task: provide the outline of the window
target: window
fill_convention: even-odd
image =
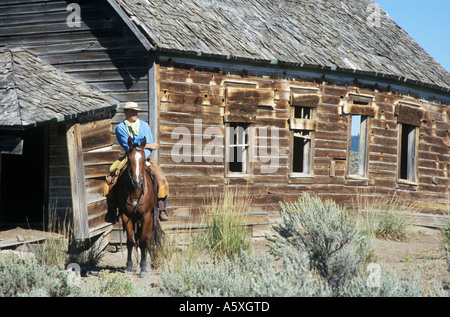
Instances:
[[[398,178],[402,180],[413,182],[417,182],[417,155],[418,133],[418,127],[404,123],[399,123],[399,134],[398,173]]]
[[[350,178],[368,178],[368,163],[369,137],[368,139],[370,118],[375,116],[375,108],[373,104],[373,97],[364,95],[349,93],[344,104],[342,111],[343,115],[348,115],[348,134],[347,157],[346,163],[347,165],[347,170],[346,175]]]
[[[313,175],[314,141],[315,135],[315,131],[317,127],[317,121],[315,118],[315,113],[319,100],[316,89],[310,89],[292,88],[291,93],[290,126],[290,176],[297,177]]]
[[[226,162],[225,160],[226,168],[226,175],[241,174],[252,174],[252,135],[252,131],[253,125],[242,123],[228,123],[226,129]]]
[[[418,180],[417,172],[418,166],[418,159],[419,129],[425,117],[425,113],[420,104],[413,103],[408,101],[399,101],[395,107],[394,114],[397,118],[398,128],[398,153],[397,158],[398,162],[397,167],[397,177],[399,183],[415,185]]]
[[[232,82],[225,82],[225,107],[224,112],[225,132],[225,176],[232,177],[248,176],[253,174],[254,148],[254,127],[256,120],[257,110],[259,106],[273,103],[274,93],[275,92],[258,88],[256,83]]]
[[[367,137],[368,117],[361,115],[351,115],[349,119],[350,121],[350,146],[348,158],[348,175],[352,175],[356,176],[365,177],[367,176]]]
[[[303,129],[291,129],[291,173],[295,173],[312,174],[312,151],[313,131],[305,129],[305,125],[301,126],[298,123],[302,120],[312,120],[313,109],[305,107],[295,106],[290,110],[292,111],[291,116],[294,122],[298,120],[297,125],[294,124],[293,127],[301,128]]]

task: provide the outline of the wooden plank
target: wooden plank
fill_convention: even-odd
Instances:
[[[84,240],[88,237],[89,229],[87,218],[86,198],[85,187],[85,179],[83,159],[80,125],[81,124],[68,122],[66,125],[67,129],[67,133],[66,133],[69,162],[71,184],[72,206],[74,229],[74,234],[76,239]]]
[[[316,94],[304,94],[292,92],[291,99],[291,106],[313,107],[317,107],[320,100],[320,97]]]
[[[373,106],[365,105],[358,105],[345,103],[343,108],[343,112],[344,114],[348,114],[361,115],[374,117],[376,115],[376,111],[374,107]]]
[[[397,121],[400,123],[405,123],[410,125],[419,126],[421,125],[422,121],[423,118],[424,120],[424,110],[420,108],[400,103],[398,103],[395,107],[395,114],[397,117]]]
[[[103,199],[93,202],[88,205],[88,212],[89,220],[90,220],[101,215],[105,215],[107,210],[107,202],[106,198],[103,198]]]
[[[58,239],[59,238],[63,238],[63,235],[56,233],[48,232],[40,231],[42,230],[25,229],[18,227],[14,229],[0,231],[0,249],[5,248],[11,248],[9,247],[31,243],[40,242],[50,238]]]
[[[105,176],[109,174],[109,169],[111,165],[111,163],[101,163],[103,164],[90,165],[84,166],[84,174],[85,178],[102,178],[107,177]]]
[[[135,25],[127,15],[122,9],[115,1],[111,0],[107,0],[107,1],[112,8],[117,12],[124,22],[130,29],[134,35],[138,38],[140,42],[144,47],[147,51],[149,51],[154,48],[153,47],[149,42],[143,35],[136,25]],[[155,37],[152,38],[155,39]]]
[[[299,130],[307,130],[311,131],[312,130],[316,130],[318,125],[318,121],[313,119],[305,119],[291,118],[290,121],[290,129]]]
[[[111,150],[109,151],[88,152],[84,152],[83,154],[84,166],[93,165],[109,163],[112,163],[119,158],[121,152],[116,150]]]
[[[148,121],[154,141],[154,143],[159,143],[159,112],[160,107],[159,102],[160,98],[158,93],[160,89],[159,88],[159,64],[156,63],[155,52],[150,52],[148,59],[148,97],[149,109],[148,113],[149,119]],[[159,161],[158,154],[160,153],[157,151],[153,151],[151,155],[153,160],[157,163]]]
[[[265,90],[252,87],[246,87],[246,85],[242,85],[234,86],[227,85],[225,92],[225,101],[227,105],[237,105],[260,106],[274,106],[274,91],[269,89]]]
[[[96,202],[105,199],[103,195],[103,186],[105,182],[105,178],[103,177],[101,178],[89,178],[85,180],[86,186],[86,204],[88,205],[94,202]],[[88,215],[89,213],[89,207],[88,209]]]
[[[111,133],[111,119],[105,119],[86,123],[80,124],[80,130],[82,141],[83,151],[87,151],[98,148],[104,147],[112,144]]]

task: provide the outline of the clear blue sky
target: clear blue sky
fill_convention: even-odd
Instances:
[[[388,13],[390,17],[418,43],[423,48],[450,73],[450,0],[374,0],[382,9]]]

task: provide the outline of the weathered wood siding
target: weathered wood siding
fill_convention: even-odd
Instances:
[[[407,201],[414,201],[426,212],[441,212],[448,209],[449,195],[449,109],[447,105],[407,97],[388,91],[313,82],[299,79],[283,79],[259,75],[225,73],[219,70],[176,64],[168,60],[162,60],[160,68],[160,163],[170,183],[171,194],[169,200],[173,223],[195,222],[194,217],[205,203],[205,197],[213,190],[220,190],[227,185],[241,188],[253,196],[253,200],[249,222],[257,232],[278,217],[278,201],[293,201],[303,192],[310,192],[345,205],[356,203],[358,197],[396,196]],[[253,108],[249,100],[248,112],[257,117],[253,119],[256,129],[267,127],[267,137],[257,132],[255,141],[256,157],[252,175],[245,177],[226,177],[223,157],[204,157],[196,145],[201,145],[202,149],[213,139],[202,136],[206,128],[217,128],[224,136],[227,112],[226,97],[227,83],[253,84],[255,91],[273,98]],[[317,89],[315,134],[312,177],[291,177],[289,173],[290,157],[290,139],[289,126],[292,88]],[[353,106],[357,114],[365,110],[370,117],[368,131],[368,176],[362,179],[348,177],[346,172],[349,135],[349,115],[345,114],[344,106],[349,93],[374,97],[370,111]],[[396,112],[399,100],[418,103],[423,117],[419,119],[418,179],[415,184],[403,183],[397,180],[398,148],[398,116]],[[272,173],[261,172],[268,161],[262,162],[259,149],[267,143],[267,150],[270,154],[278,157],[278,168]],[[173,148],[190,142],[190,161],[180,159],[183,150],[173,152]],[[270,142],[278,142],[277,152],[271,153]],[[271,135],[271,127],[278,128],[278,136]],[[180,132],[179,127],[185,128],[184,139]]]
[[[94,88],[113,97],[120,102],[133,101],[138,102],[140,107],[148,110],[148,53],[117,14],[106,1],[67,1],[57,0],[31,1],[5,0],[0,3],[0,47],[12,47],[17,46],[30,51],[59,69],[87,83]],[[104,226],[103,218],[106,211],[106,200],[101,195],[104,179],[110,163],[114,161],[120,150],[113,132],[117,124],[124,119],[123,113],[119,110],[112,120],[105,118],[103,120],[80,124],[86,192],[85,196],[89,234],[93,234],[97,228]],[[49,209],[57,211],[61,218],[72,217],[72,197],[65,123],[50,125],[49,142],[50,151],[49,166]],[[71,3],[80,4],[80,27],[69,27],[67,21],[72,12],[67,6]],[[140,118],[148,121],[148,113],[143,113]]]
[[[80,124],[85,182],[87,219],[90,235],[92,235],[99,230],[108,225],[104,220],[107,209],[106,199],[103,195],[103,185],[105,181],[105,177],[109,172],[109,168],[114,161],[119,157],[121,151],[112,150],[113,143],[111,131],[111,119],[107,118]]]
[[[112,141],[110,112],[106,112],[87,122],[88,118],[82,118],[81,123],[71,122],[49,125],[49,173],[49,214],[76,225],[77,234],[83,239],[93,236],[109,225],[103,221],[106,213],[106,199],[103,195],[103,185],[110,166],[119,156],[119,151],[112,150],[113,143]]]
[[[32,52],[59,69],[71,75],[84,81],[98,90],[108,94],[121,102],[130,101],[138,102],[141,107],[148,109],[148,55],[146,51],[121,19],[110,7],[106,1],[94,1],[83,0],[74,2],[80,5],[80,27],[69,27],[67,23],[68,18],[72,11],[67,9],[69,4],[74,1],[49,0],[45,1],[32,1],[4,0],[0,4],[0,46],[19,46]],[[113,118],[113,126],[124,119],[123,114],[119,113]],[[149,120],[144,113],[143,120]]]
[[[48,140],[49,148],[48,168],[49,182],[49,215],[56,216],[61,219],[65,219],[67,216],[67,220],[71,219],[72,211],[72,200],[71,191],[70,174],[66,136],[66,127],[65,123],[61,123],[57,124],[53,124],[49,126],[49,142]],[[66,216],[65,216],[66,212],[70,213]]]

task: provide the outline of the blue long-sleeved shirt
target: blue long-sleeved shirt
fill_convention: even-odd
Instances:
[[[139,133],[132,139],[134,144],[140,144],[145,136],[147,144],[153,143],[153,139],[152,135],[151,130],[147,122],[140,120],[139,127]],[[126,126],[123,121],[119,124],[118,124],[115,130],[117,140],[119,144],[125,151],[129,151],[128,142],[128,138],[131,137]],[[144,149],[145,154],[147,159],[153,150],[148,149]]]

